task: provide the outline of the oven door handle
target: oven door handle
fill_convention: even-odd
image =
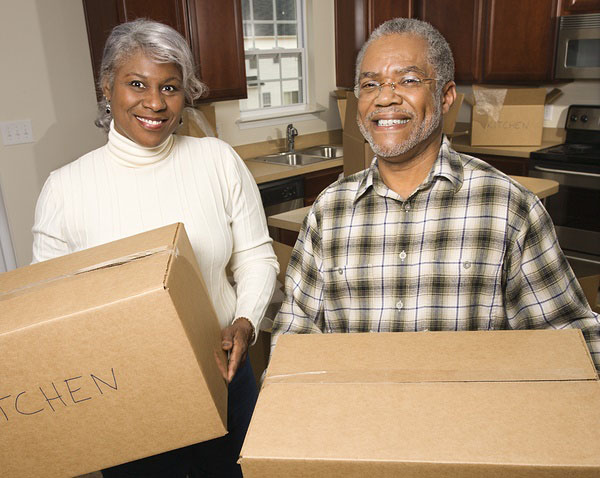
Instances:
[[[600,178],[600,174],[584,172],[577,172],[565,170],[561,170],[549,168],[546,168],[538,166],[534,166],[534,169],[545,172],[555,173],[562,174],[577,176],[583,176]]]

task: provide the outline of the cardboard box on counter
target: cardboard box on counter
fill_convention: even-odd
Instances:
[[[488,87],[473,85],[473,101],[471,132],[471,146],[537,146],[542,144],[542,139],[544,116],[544,107],[563,93],[557,88],[547,93],[545,88],[510,88]]]
[[[9,477],[61,477],[78,475],[221,436],[226,433],[227,388],[216,364],[215,353],[220,354],[220,327],[183,225],[176,224],[23,268],[0,275],[0,444],[0,475]]]
[[[491,476],[600,477],[600,382],[580,330],[543,331],[500,331],[282,335],[275,348],[242,451],[240,461],[245,478],[326,476],[343,478],[451,476],[457,478]]]
[[[356,120],[358,101],[353,92],[348,90],[346,97],[346,103],[344,108],[340,108],[340,112],[344,110],[345,118],[343,122],[344,126],[343,135],[344,157],[344,175],[348,176],[369,167],[373,158],[375,156],[369,144],[364,138],[359,129]],[[443,117],[443,134],[451,135],[454,130],[459,111],[465,94],[457,93],[457,97],[455,102],[450,109]]]

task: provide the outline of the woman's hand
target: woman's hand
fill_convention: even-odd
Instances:
[[[230,383],[238,369],[240,364],[246,359],[249,345],[254,336],[254,328],[251,322],[246,317],[241,317],[233,322],[231,325],[222,330],[222,349],[229,353],[229,359],[225,377],[228,383]]]

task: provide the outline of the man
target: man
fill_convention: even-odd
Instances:
[[[416,20],[399,18],[386,22],[375,30],[358,55],[355,92],[358,98],[357,123],[376,155],[370,168],[334,183],[320,195],[303,223],[287,272],[286,297],[273,327],[273,344],[281,333],[367,332],[449,330],[538,329],[581,328],[597,367],[600,371],[600,322],[597,314],[592,312],[557,242],[552,222],[536,196],[481,160],[455,152],[442,134],[442,116],[455,101],[454,64],[448,42],[429,24]]]

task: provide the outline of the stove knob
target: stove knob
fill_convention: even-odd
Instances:
[[[570,117],[570,121],[575,122],[579,119],[578,118],[576,115],[571,115]]]
[[[584,123],[588,121],[588,119],[587,115],[583,114],[585,115],[582,115],[580,119],[581,119],[582,123],[583,121]]]

